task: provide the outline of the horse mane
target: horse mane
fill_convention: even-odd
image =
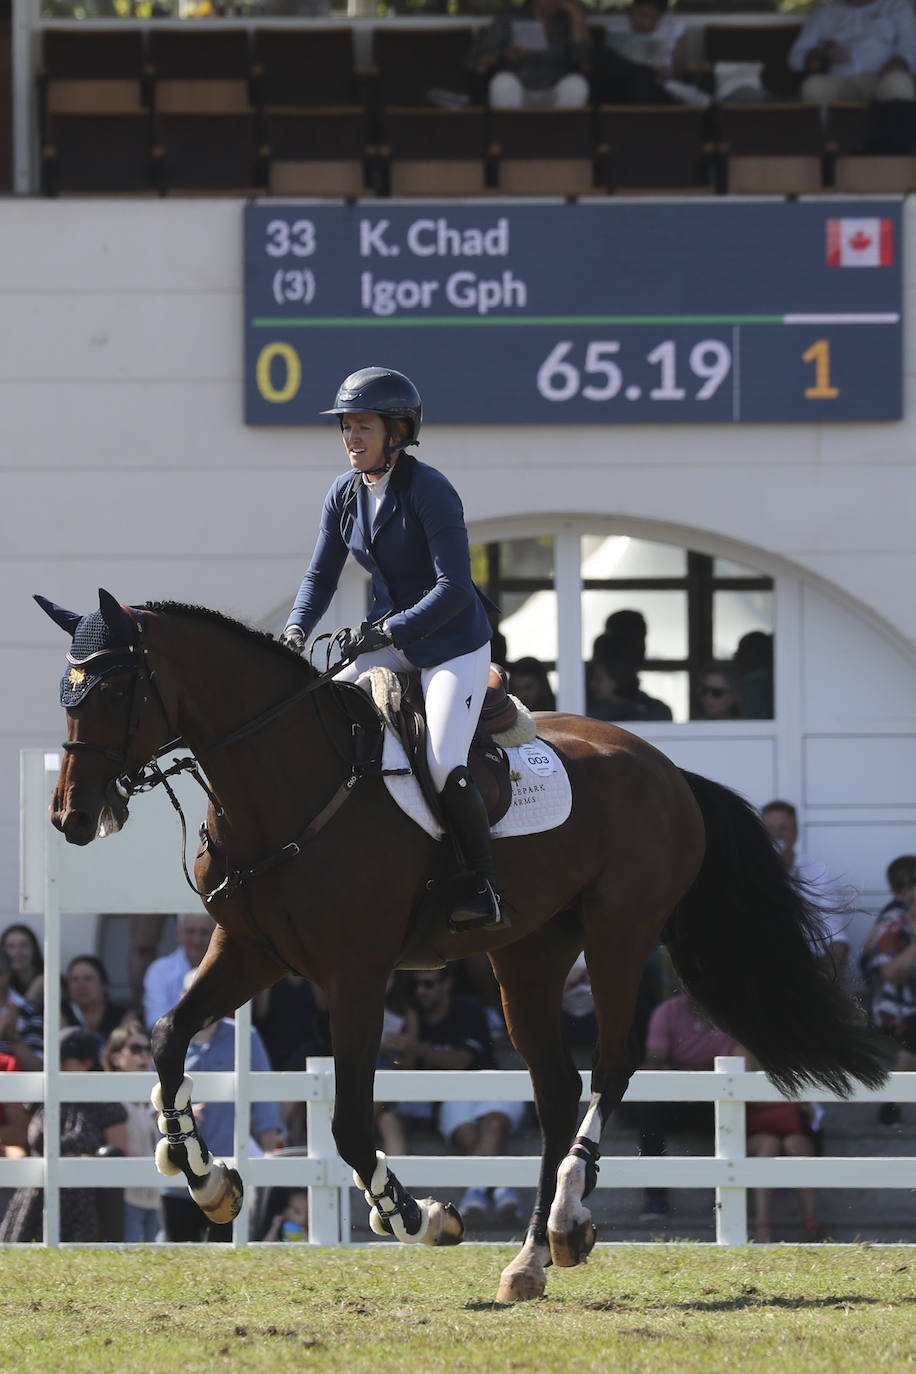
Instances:
[[[144,604],[143,609],[153,613],[178,616],[205,621],[280,657],[287,663],[296,656],[268,632],[257,629],[210,608],[167,600],[163,601],[151,601]],[[298,658],[302,666],[312,672],[305,660]]]

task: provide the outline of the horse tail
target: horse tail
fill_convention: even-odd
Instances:
[[[667,923],[663,937],[676,970],[688,993],[714,1023],[751,1051],[774,1084],[787,1096],[796,1097],[806,1082],[848,1097],[856,1082],[877,1088],[886,1080],[889,1055],[886,1041],[865,1025],[859,1008],[815,951],[823,935],[822,917],[811,895],[789,874],[760,818],[746,801],[730,789],[690,772],[683,773],[701,810],[706,830],[706,853],[700,873]]]

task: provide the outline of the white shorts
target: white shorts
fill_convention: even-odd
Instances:
[[[518,1129],[524,1117],[525,1103],[520,1101],[465,1102],[460,1101],[448,1101],[440,1104],[437,1124],[438,1130],[447,1144],[456,1130],[467,1123],[472,1123],[491,1113],[499,1113],[508,1118],[511,1133]]]
[[[429,668],[420,669],[421,683],[426,705],[427,731],[427,757],[433,784],[437,792],[441,792],[451,772],[457,767],[466,766],[471,742],[476,729],[486,692],[491,656],[490,642],[478,649]],[[417,671],[405,653],[391,646],[361,656],[336,674],[339,679],[352,682],[370,667],[383,666],[395,671]]]

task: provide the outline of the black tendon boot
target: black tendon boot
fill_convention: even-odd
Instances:
[[[496,928],[510,924],[500,910],[500,899],[493,886],[494,870],[488,814],[482,796],[466,767],[458,767],[451,772],[440,795],[440,800],[445,819],[456,842],[472,880],[467,886],[465,894],[454,906],[449,917],[449,927],[455,932],[477,928]]]

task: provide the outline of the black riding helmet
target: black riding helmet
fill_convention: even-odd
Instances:
[[[414,384],[403,374],[391,369],[373,366],[360,369],[348,376],[338,388],[333,407],[320,413],[341,416],[348,413],[376,413],[384,418],[388,435],[385,451],[386,463],[380,471],[386,471],[390,465],[392,435],[390,421],[394,419],[405,419],[408,427],[407,437],[397,443],[398,448],[418,444],[422,418],[422,401]]]

